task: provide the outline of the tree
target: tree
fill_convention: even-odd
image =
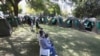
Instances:
[[[48,0],[32,0],[28,1],[29,6],[34,9],[38,12],[38,11],[42,11],[45,15],[50,14],[50,10],[48,10],[52,8],[53,9],[52,13],[53,11],[55,15],[56,13],[59,14],[60,14],[60,9],[58,5],[56,4],[54,4]]]
[[[18,3],[22,0],[6,0],[7,2],[11,4],[14,10],[14,15],[17,16],[18,16]]]
[[[2,13],[5,13],[7,9],[7,5],[5,4],[5,0],[0,0],[1,4],[0,5],[0,10],[4,12]]]
[[[91,17],[95,17],[99,15],[100,15],[99,11],[100,13],[100,0],[78,0],[73,2],[77,3],[75,4],[77,5],[74,11],[74,15],[77,17],[85,17],[83,16]]]

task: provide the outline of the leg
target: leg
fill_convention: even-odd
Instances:
[[[55,48],[53,47],[48,48],[50,49],[50,54],[51,52],[50,56],[55,56],[56,54]]]

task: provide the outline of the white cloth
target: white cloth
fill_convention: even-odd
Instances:
[[[96,18],[94,17],[88,19],[91,21],[94,22],[96,21]]]
[[[50,56],[50,50],[48,49],[44,49],[40,47],[40,56],[43,55]]]

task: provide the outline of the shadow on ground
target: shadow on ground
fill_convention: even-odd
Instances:
[[[50,34],[50,40],[51,38],[54,43],[55,47],[57,51],[58,56],[100,56],[100,39],[98,35],[91,33],[81,32],[73,29],[67,28],[62,28],[57,26],[53,26],[41,25],[44,29],[44,30]],[[21,30],[17,29],[16,30],[15,32],[17,32],[13,34],[13,37],[5,38],[0,39],[0,56],[39,56],[39,44],[37,40],[36,35],[35,33],[30,31],[29,28],[30,27],[27,27],[23,28],[19,29]],[[98,38],[96,37],[98,36]]]
[[[50,32],[52,32],[48,34],[50,34],[50,37],[53,41],[55,45],[55,47],[59,56],[100,56],[100,49],[99,51],[100,47],[100,38],[96,38],[96,34],[90,33],[91,32],[85,33],[87,32],[82,32],[72,29],[68,29],[70,28],[65,29],[61,28],[64,30],[60,30],[60,28],[54,27],[53,26],[49,27],[45,26],[47,27],[44,26],[44,27],[46,30],[44,31]],[[49,29],[52,28],[52,30]]]
[[[16,42],[18,41],[13,41],[8,38],[4,38],[2,44],[4,46],[0,46],[0,56],[4,56],[8,55],[9,56],[35,56],[33,55],[38,56],[39,56],[39,45],[37,40],[35,39],[34,39],[30,41],[20,41]]]
[[[0,38],[0,56],[39,56],[39,46],[38,42],[36,38],[36,33],[35,32],[31,32],[30,27],[29,26],[25,27],[27,26],[23,27],[19,27],[15,29],[17,30],[13,30],[15,31],[13,32],[11,37],[6,37]]]

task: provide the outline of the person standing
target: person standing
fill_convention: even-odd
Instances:
[[[39,20],[37,16],[36,18],[36,33],[38,33],[40,28],[41,28],[39,25]]]

